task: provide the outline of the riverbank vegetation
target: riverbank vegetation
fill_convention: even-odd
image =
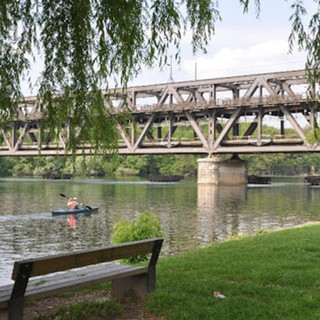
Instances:
[[[120,156],[111,158],[103,157],[91,157],[89,156],[76,158],[75,163],[71,158],[55,157],[42,157],[10,158],[0,157],[0,176],[5,177],[11,176],[16,177],[26,176],[41,177],[48,175],[56,175],[63,178],[67,176],[80,177],[112,177],[135,176],[146,177],[150,175],[171,175],[196,176],[197,172],[197,159],[205,157],[202,155],[142,155],[138,156]],[[320,171],[320,155],[315,153],[310,153],[306,154],[270,154],[248,155],[240,155],[240,158],[247,161],[248,174],[265,175],[304,175],[308,174],[310,167],[314,167],[316,173]],[[228,159],[231,155],[226,155],[220,158]]]
[[[242,319],[320,319],[320,292],[319,287],[320,271],[319,267],[320,251],[320,224],[313,224],[295,228],[287,229],[276,232],[261,232],[253,236],[242,237],[238,239],[232,239],[197,250],[159,259],[157,266],[157,288],[155,292],[149,294],[146,304],[147,310],[156,316],[142,319],[177,319],[181,320]],[[86,318],[91,318],[89,313]]]
[[[151,212],[143,212],[138,214],[137,218],[130,221],[128,220],[121,220],[116,223],[113,227],[114,231],[111,237],[111,242],[117,244],[136,241],[153,238],[159,237],[163,237],[163,229],[160,224],[160,222],[155,214]],[[129,258],[122,261],[125,263],[136,263],[142,261],[148,260],[148,254],[138,256]]]

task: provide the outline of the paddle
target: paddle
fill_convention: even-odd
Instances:
[[[71,197],[67,197],[65,194],[61,193],[60,192],[60,196],[64,197],[69,199]],[[92,207],[91,207],[87,205],[83,205],[86,207],[91,210],[92,210]]]

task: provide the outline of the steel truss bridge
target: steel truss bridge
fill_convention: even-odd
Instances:
[[[119,133],[118,152],[123,155],[162,154],[196,154],[253,153],[300,152],[320,152],[320,142],[311,143],[308,135],[315,128],[318,115],[318,102],[314,95],[318,87],[313,85],[313,91],[309,90],[307,75],[305,70],[298,71],[278,72],[190,81],[131,87],[125,90],[115,89],[104,92],[106,108],[110,108],[115,114],[125,110],[130,112],[126,123],[121,122],[117,123]],[[36,97],[28,97],[17,108],[17,115],[11,125],[0,127],[0,156],[28,156],[65,154],[70,128],[67,121],[58,141],[50,141],[49,135],[41,134],[41,113],[37,108]],[[266,135],[263,131],[264,124],[277,126],[276,135]],[[78,153],[93,154],[93,148],[89,145],[79,146]]]

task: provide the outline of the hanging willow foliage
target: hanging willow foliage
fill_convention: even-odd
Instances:
[[[213,32],[215,20],[220,18],[215,1],[199,0],[176,1],[172,0],[119,0],[115,1],[103,0],[1,0],[0,5],[0,115],[2,121],[10,120],[15,115],[14,102],[21,101],[21,81],[23,76],[27,77],[30,70],[31,59],[40,60],[39,64],[44,66],[40,73],[38,96],[38,106],[43,113],[43,122],[53,135],[57,136],[68,121],[71,126],[68,139],[68,150],[74,151],[81,142],[90,141],[97,150],[115,149],[117,136],[116,123],[105,103],[101,90],[107,88],[111,79],[124,88],[128,81],[140,71],[142,65],[152,66],[157,61],[160,66],[166,64],[166,54],[170,45],[174,45],[178,52],[182,32],[190,28],[194,31],[193,46],[195,50],[206,46]],[[83,130],[83,141],[79,141],[75,133]]]
[[[116,123],[105,103],[101,90],[107,88],[111,80],[123,88],[140,71],[143,65],[152,66],[156,63],[161,67],[167,63],[168,47],[176,49],[176,59],[179,60],[180,39],[186,30],[192,32],[192,45],[194,52],[205,49],[214,32],[215,22],[221,19],[217,0],[54,0],[0,0],[0,117],[3,122],[12,119],[15,114],[15,101],[21,101],[21,82],[24,77],[28,79],[32,58],[41,64],[38,94],[38,106],[43,112],[43,121],[50,130],[52,135],[58,135],[68,121],[72,129],[69,133],[68,150],[75,151],[77,145],[89,140],[97,150],[116,149],[117,136]],[[294,1],[293,28],[291,44],[298,35],[298,44],[309,51],[309,64],[318,66],[320,60],[318,14],[310,22],[310,37],[302,27],[303,1]],[[248,11],[250,0],[239,0],[244,12]],[[258,12],[260,8],[260,0],[252,0]],[[81,142],[75,135],[82,131]],[[29,78],[29,85],[33,84]]]
[[[320,0],[314,0],[314,6],[315,12],[311,14],[306,9],[302,0],[295,0],[291,6],[293,12],[289,19],[292,23],[292,31],[289,37],[290,52],[296,43],[299,49],[307,52],[306,68],[308,75],[310,87],[309,91],[312,98],[316,98],[315,84],[320,82]]]

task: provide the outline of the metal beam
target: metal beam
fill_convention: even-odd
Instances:
[[[135,150],[139,147],[146,135],[146,133],[149,129],[153,122],[155,118],[155,113],[153,113],[148,120],[140,135],[135,144],[133,148],[133,150]]]
[[[196,119],[193,114],[188,111],[185,111],[187,118],[191,125],[193,129],[196,133],[197,135],[200,139],[202,143],[204,148],[209,152],[209,145],[207,140],[201,128],[197,123]]]
[[[280,106],[280,109],[287,118],[290,123],[293,127],[294,129],[302,140],[303,140],[305,145],[310,146],[308,142],[305,134],[303,130],[300,126],[299,124],[289,111],[288,111],[286,107],[282,106]]]
[[[236,109],[225,126],[215,142],[212,149],[215,150],[221,143],[225,137],[226,137],[230,130],[239,118],[242,112],[242,107],[241,107],[237,109]]]
[[[117,126],[121,136],[125,143],[127,147],[130,151],[133,151],[133,146],[132,141],[131,141],[129,136],[127,134],[123,125],[119,123],[118,124]]]

